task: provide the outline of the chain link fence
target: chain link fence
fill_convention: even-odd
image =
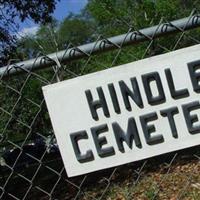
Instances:
[[[53,83],[97,71],[100,69],[106,69],[121,64],[125,64],[124,59],[129,62],[175,50],[180,48],[194,45],[200,43],[200,33],[198,27],[200,23],[200,15],[196,12],[192,12],[190,16],[179,23],[167,21],[161,18],[159,25],[149,29],[137,30],[129,29],[125,35],[116,38],[118,39],[97,37],[97,41],[86,46],[74,47],[70,44],[64,52],[47,55],[38,54],[38,57],[30,61],[14,64],[11,60],[6,67],[1,68],[0,89],[0,142],[0,154],[1,158],[0,163],[0,199],[7,199],[81,199],[85,200],[96,199],[118,200],[133,199],[142,199],[146,200],[151,199],[172,199],[200,199],[200,153],[199,146],[184,150],[159,156],[149,159],[81,176],[70,178],[67,177],[62,161],[52,128],[47,110],[42,93],[41,87]],[[137,45],[129,45],[138,43]],[[105,50],[112,50],[108,52]]]

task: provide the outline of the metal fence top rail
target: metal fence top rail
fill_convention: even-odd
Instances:
[[[27,71],[45,68],[50,67],[56,64],[61,63],[65,63],[69,61],[85,57],[89,57],[90,55],[95,54],[100,52],[104,52],[108,50],[120,48],[127,45],[134,44],[147,40],[153,40],[154,38],[177,32],[182,32],[186,30],[192,29],[200,26],[200,14],[196,14],[191,16],[177,20],[171,21],[172,22],[161,23],[157,25],[139,30],[133,31],[130,29],[127,33],[117,36],[106,39],[100,39],[95,42],[83,45],[76,47],[68,48],[64,50],[58,52],[28,60],[6,66],[0,68],[0,75],[1,77],[9,75],[14,74],[21,71]]]

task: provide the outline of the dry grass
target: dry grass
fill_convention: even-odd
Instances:
[[[119,168],[115,174],[111,179],[107,188],[105,186],[101,188],[101,187],[96,186],[84,192],[84,195],[82,199],[87,200],[98,199],[104,194],[102,198],[104,200],[130,200],[134,199],[139,200],[174,200],[178,199],[185,200],[200,200],[200,161],[198,157],[194,156],[194,154],[183,154],[176,156],[173,161],[171,154],[168,162],[162,162],[163,157],[153,159],[147,162],[141,172],[137,171],[142,167],[135,168],[134,165]]]
[[[182,151],[161,156],[149,159],[146,161],[142,161],[121,166],[114,169],[109,169],[89,174],[85,179],[83,176],[72,178],[68,178],[65,173],[62,174],[62,178],[57,184],[52,199],[64,200],[73,199],[77,196],[76,200],[95,200],[99,199],[104,200],[174,200],[200,200],[200,156],[200,148],[196,147]],[[38,175],[34,180],[34,185],[30,192],[26,199],[50,199],[47,195],[38,190],[34,186],[38,186],[49,193],[56,182],[58,177],[53,173],[49,171],[46,167],[42,167]],[[23,180],[19,176],[15,175],[9,182],[7,185],[6,190],[15,195],[22,197],[30,186],[26,186]],[[34,172],[34,168],[33,166],[19,172],[22,176],[31,177]],[[60,162],[49,163],[48,165],[57,170],[62,168],[62,163],[60,159]],[[6,181],[1,178],[0,181],[0,186]],[[10,199],[6,195],[5,200]],[[78,186],[74,187],[71,183]]]

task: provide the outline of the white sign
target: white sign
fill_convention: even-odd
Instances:
[[[200,50],[200,45],[190,47],[127,64],[105,70],[58,83],[43,87],[43,91],[57,140],[67,173],[69,177],[83,174],[147,158],[169,152],[193,146],[200,144]]]

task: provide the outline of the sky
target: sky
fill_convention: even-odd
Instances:
[[[84,7],[87,3],[87,0],[60,0],[57,4],[53,14],[54,18],[55,18],[60,21],[62,20],[70,13],[78,14]],[[35,34],[37,31],[39,26],[30,20],[28,20],[30,19],[26,20],[22,23],[19,23],[19,28],[18,37],[20,37],[24,36],[28,34]]]
[[[62,0],[57,4],[56,9],[54,12],[54,17],[59,20],[62,20],[65,16],[71,12],[76,14],[79,13],[82,8],[86,5],[87,1],[88,0]]]

